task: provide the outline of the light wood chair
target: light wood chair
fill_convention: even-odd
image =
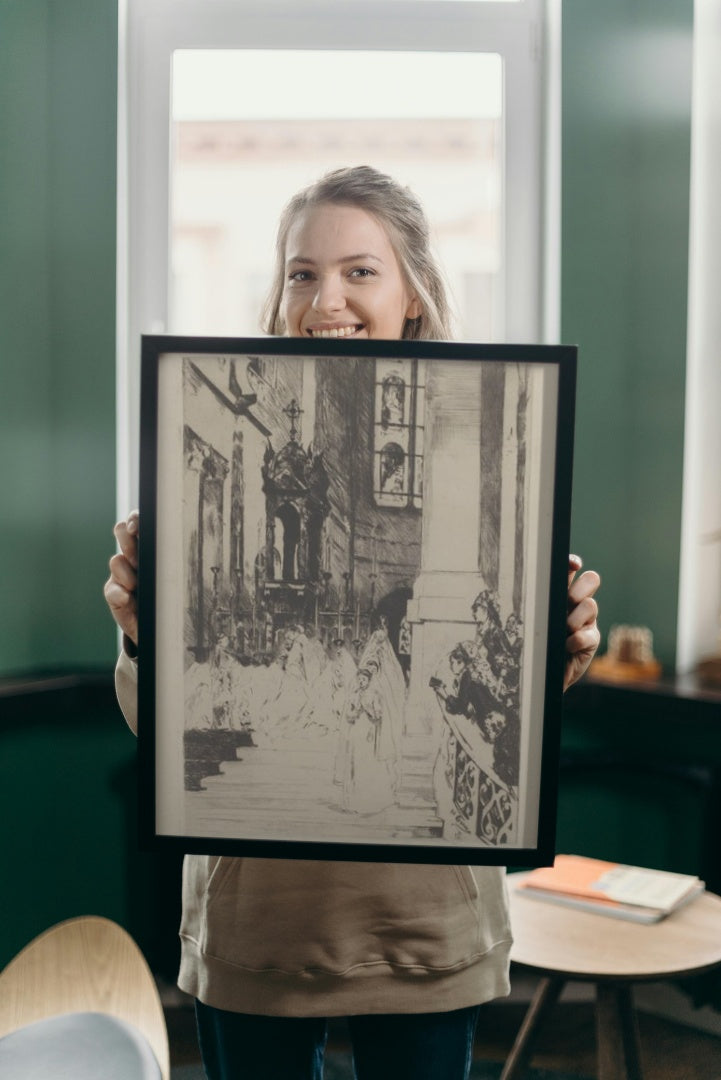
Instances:
[[[128,1024],[146,1039],[157,1061],[163,1080],[169,1080],[170,1072],[168,1038],[164,1014],[154,979],[139,948],[125,930],[111,920],[95,916],[83,916],[57,924],[34,939],[0,972],[0,1039],[34,1022],[72,1014],[99,1013]]]

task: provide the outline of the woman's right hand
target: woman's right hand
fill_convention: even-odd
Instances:
[[[113,531],[121,551],[109,560],[110,576],[104,585],[104,596],[114,619],[124,634],[137,646],[138,640],[137,587],[139,512],[135,510],[129,514],[127,519],[116,524]]]

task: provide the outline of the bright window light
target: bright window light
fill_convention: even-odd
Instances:
[[[411,187],[422,200],[431,222],[437,255],[446,273],[456,312],[458,337],[487,340],[499,337],[502,318],[503,63],[497,54],[375,51],[180,50],[173,53],[172,118],[170,329],[178,333],[258,334],[259,316],[271,278],[275,230],[282,207],[295,192],[332,168],[369,163]]]
[[[500,117],[502,113],[501,57],[491,53],[416,53],[389,51],[179,50],[174,53],[172,109],[174,121],[297,118],[392,118]]]

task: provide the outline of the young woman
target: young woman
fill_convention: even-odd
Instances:
[[[508,993],[510,930],[503,868],[315,862],[186,856],[184,868],[180,987],[196,998],[200,1047],[209,1080],[316,1080],[321,1077],[328,1016],[349,1018],[357,1078],[366,1080],[461,1080],[468,1076],[479,1004]],[[267,308],[265,329],[271,334],[309,337],[446,339],[450,336],[449,311],[441,276],[430,252],[427,223],[421,205],[408,190],[368,166],[334,171],[295,197],[285,210],[279,228],[275,278]],[[126,638],[117,673],[118,697],[129,724],[135,724],[137,619],[136,588],[138,517],[135,512],[114,528],[121,552],[111,559],[105,597]],[[569,605],[565,688],[582,676],[599,644],[594,595],[600,580],[593,571],[576,576],[582,562],[573,555],[569,561]]]

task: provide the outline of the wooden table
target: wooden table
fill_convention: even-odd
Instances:
[[[708,891],[660,922],[648,925],[599,915],[525,897],[517,885],[525,874],[508,874],[514,942],[510,959],[542,976],[503,1071],[500,1080],[519,1080],[529,1063],[539,1026],[552,1008],[567,981],[594,982],[596,989],[596,1020],[599,1080],[642,1080],[637,1027],[632,998],[632,984],[699,974],[721,965],[721,898]]]

